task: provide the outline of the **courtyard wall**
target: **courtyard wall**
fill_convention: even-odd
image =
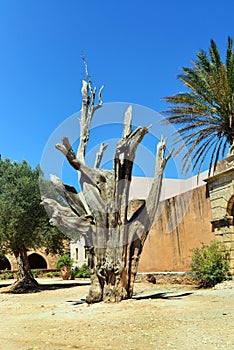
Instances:
[[[212,231],[212,226],[210,222],[211,218],[211,209],[210,200],[206,184],[192,190],[165,200],[161,203],[156,215],[154,223],[146,240],[139,264],[138,272],[151,272],[188,271],[190,268],[192,248],[201,247],[201,242],[208,243],[215,239],[215,235]]]

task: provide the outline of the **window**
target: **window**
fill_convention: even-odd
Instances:
[[[77,247],[75,250],[75,260],[78,261],[79,255],[79,251]]]
[[[87,259],[88,255],[88,250],[86,249],[84,249],[85,255],[84,253],[85,259]]]

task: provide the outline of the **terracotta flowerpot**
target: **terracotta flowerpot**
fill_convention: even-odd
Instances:
[[[68,280],[70,278],[71,274],[71,268],[66,266],[62,266],[64,267],[61,267],[60,272],[61,270],[61,275],[63,280]]]

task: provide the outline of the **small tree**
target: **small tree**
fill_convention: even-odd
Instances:
[[[62,251],[64,237],[56,228],[52,228],[48,223],[47,215],[40,203],[39,178],[39,167],[33,170],[25,160],[22,163],[12,162],[8,159],[2,160],[1,158],[0,163],[0,241],[1,245],[0,254],[3,255],[9,253],[13,254],[16,258],[18,266],[18,281],[10,287],[9,291],[19,292],[28,289],[37,287],[37,283],[31,272],[27,254],[27,249],[34,249],[45,246],[48,252],[56,253]]]
[[[217,284],[231,277],[230,271],[230,267],[229,262],[230,253],[227,249],[224,244],[216,241],[213,241],[210,245],[206,245],[203,243],[201,248],[197,248],[193,249],[191,268],[194,274],[194,278],[196,282],[198,282],[200,286],[205,288],[212,287]]]
[[[90,304],[101,300],[115,302],[132,297],[134,283],[139,261],[143,247],[157,210],[161,189],[163,172],[169,157],[165,158],[165,140],[162,139],[157,148],[155,175],[150,192],[148,197],[139,209],[128,218],[129,204],[129,192],[132,174],[132,169],[137,148],[150,128],[140,126],[134,130],[132,126],[132,110],[131,105],[126,111],[123,128],[122,139],[117,143],[112,170],[108,170],[99,168],[106,145],[102,144],[98,153],[94,167],[86,165],[85,158],[91,122],[95,111],[102,107],[101,88],[98,95],[98,104],[95,104],[96,88],[93,89],[86,66],[86,74],[87,80],[82,82],[82,106],[80,120],[80,141],[76,155],[67,137],[63,137],[62,144],[57,144],[56,148],[64,154],[72,167],[79,172],[79,178],[82,192],[78,193],[71,187],[63,184],[56,176],[51,176],[51,180],[59,194],[63,197],[66,206],[62,205],[55,200],[47,197],[42,200],[50,215],[50,222],[62,230],[67,232],[72,231],[84,236],[88,259],[88,264],[91,276],[91,287],[86,300]]]

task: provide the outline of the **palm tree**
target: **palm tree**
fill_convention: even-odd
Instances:
[[[187,92],[175,94],[164,98],[166,102],[173,104],[166,112],[166,122],[174,124],[179,126],[178,131],[183,140],[183,144],[180,144],[177,151],[180,152],[185,146],[187,150],[184,157],[184,168],[188,168],[190,160],[193,166],[193,171],[197,165],[199,174],[205,161],[210,153],[209,175],[213,165],[215,169],[220,156],[224,157],[227,146],[234,145],[234,60],[233,41],[229,36],[228,41],[225,64],[222,62],[220,53],[214,40],[210,40],[209,55],[204,50],[200,50],[197,55],[197,60],[193,62],[192,68],[182,68],[182,74],[178,74],[178,78],[188,88]]]

